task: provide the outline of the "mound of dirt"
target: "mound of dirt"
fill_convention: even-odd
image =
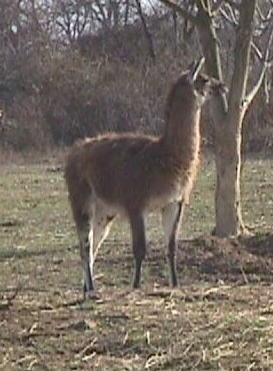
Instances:
[[[197,279],[216,280],[221,279],[235,281],[242,280],[246,282],[255,281],[273,281],[273,235],[269,235],[257,236],[249,238],[235,239],[222,239],[215,237],[204,237],[191,241],[180,241],[178,254],[179,266],[185,267],[195,275]]]

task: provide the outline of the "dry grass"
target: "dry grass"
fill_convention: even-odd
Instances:
[[[95,266],[98,299],[83,302],[80,283],[81,275],[76,239],[67,203],[62,174],[59,167],[50,162],[39,165],[10,164],[1,166],[0,193],[1,218],[0,223],[0,369],[7,370],[200,370],[273,370],[273,342],[272,338],[273,308],[273,238],[269,233],[272,222],[272,173],[273,163],[269,160],[253,160],[246,165],[243,187],[245,218],[256,233],[253,238],[229,241],[209,237],[208,232],[213,226],[213,170],[211,164],[206,163],[193,197],[193,203],[187,212],[184,233],[185,239],[180,241],[178,261],[181,288],[172,292],[168,287],[168,273],[164,258],[162,237],[159,231],[157,217],[153,216],[149,219],[149,234],[150,240],[148,257],[144,267],[143,288],[134,292],[130,288],[132,261],[127,226],[116,223],[113,231],[101,250]]]

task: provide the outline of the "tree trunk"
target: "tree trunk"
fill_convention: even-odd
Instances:
[[[241,211],[241,194],[240,189],[241,167],[241,138],[242,118],[236,116],[231,114],[228,114],[223,123],[227,127],[220,133],[218,133],[217,139],[218,143],[215,150],[216,170],[217,177],[216,181],[215,204],[216,224],[215,231],[216,235],[222,237],[231,236],[235,236],[244,231],[244,226]]]
[[[236,34],[236,39],[234,55],[234,68],[229,95],[228,107],[228,111],[226,119],[224,123],[225,127],[221,132],[218,131],[216,155],[216,160],[217,182],[215,199],[216,219],[216,234],[222,237],[241,234],[245,232],[241,211],[241,194],[240,190],[241,168],[241,154],[242,132],[242,126],[246,110],[244,106],[244,102],[246,95],[246,90],[249,68],[249,61],[253,30],[254,16],[256,5],[256,0],[249,0],[247,6],[242,2],[240,6],[240,19]]]
[[[246,88],[248,73],[250,49],[252,37],[254,15],[256,4],[256,0],[249,0],[247,6],[242,2],[240,8],[240,18],[239,25],[237,30],[234,57],[234,70],[228,100],[228,105],[224,99],[216,98],[212,101],[212,114],[215,130],[215,147],[216,169],[217,176],[216,180],[215,207],[216,224],[215,233],[221,237],[236,235],[244,231],[244,226],[241,211],[241,193],[240,195],[242,125],[245,112],[243,105],[246,92]],[[209,8],[204,8],[204,1],[197,1],[198,5],[198,22],[197,26],[200,40],[203,52],[206,58],[206,66],[209,74],[221,80],[222,76],[220,58],[220,53],[213,20],[208,11]]]

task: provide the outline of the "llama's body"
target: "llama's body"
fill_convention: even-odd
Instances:
[[[66,167],[66,177],[72,210],[76,224],[80,241],[80,248],[84,274],[84,291],[93,291],[93,250],[98,248],[107,234],[111,221],[119,214],[126,217],[130,222],[132,234],[133,250],[135,258],[135,266],[134,287],[139,287],[141,263],[145,255],[145,240],[144,217],[145,213],[157,208],[162,209],[162,218],[168,251],[168,255],[171,272],[171,279],[173,286],[177,285],[175,262],[175,248],[179,224],[182,216],[184,204],[188,202],[198,166],[200,141],[199,126],[201,108],[206,92],[205,88],[210,80],[204,77],[195,90],[186,73],[179,79],[170,92],[166,109],[166,126],[164,134],[160,138],[134,134],[108,134],[98,137],[79,141],[73,146],[68,157]],[[200,96],[195,92],[200,90]],[[218,89],[221,84],[217,82]]]
[[[149,210],[184,198],[188,199],[192,184],[193,176],[197,169],[199,144],[195,146],[195,151],[192,155],[191,166],[185,169],[181,165],[180,160],[165,147],[160,138],[132,135],[111,135],[77,142],[69,158],[69,165],[66,170],[67,176],[71,173],[70,180],[75,183],[76,198],[78,198],[78,187],[80,181],[99,199],[115,212],[127,214],[127,210]],[[90,200],[86,199],[85,209],[90,207]]]

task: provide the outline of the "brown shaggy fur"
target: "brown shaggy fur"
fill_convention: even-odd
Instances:
[[[165,231],[170,262],[172,285],[176,286],[177,282],[174,259],[177,232],[183,209],[183,205],[188,202],[190,194],[196,174],[199,160],[200,137],[199,126],[201,107],[207,95],[220,92],[222,87],[220,82],[198,73],[196,77],[191,79],[194,73],[190,70],[180,77],[170,90],[166,106],[166,126],[162,137],[157,137],[135,134],[108,134],[78,141],[72,148],[67,159],[65,174],[71,205],[81,244],[81,253],[84,270],[85,291],[93,290],[92,270],[93,258],[89,253],[90,243],[89,228],[93,233],[93,239],[100,222],[96,219],[99,214],[105,220],[102,229],[119,213],[128,218],[131,226],[136,269],[134,280],[134,288],[139,286],[141,263],[145,255],[145,235],[143,218],[145,211],[160,207],[165,213]],[[91,241],[91,250],[99,244],[100,237]],[[92,260],[89,274],[87,259]]]

